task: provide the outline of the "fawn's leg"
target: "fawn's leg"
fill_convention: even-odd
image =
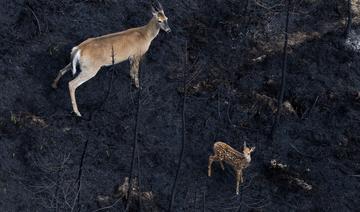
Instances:
[[[241,171],[240,174],[241,179],[241,183],[243,183],[243,171]]]
[[[240,194],[239,193],[239,186],[242,174],[242,171],[241,170],[237,170],[236,173],[236,195]]]
[[[208,176],[211,177],[211,170],[212,172],[211,168],[212,170],[212,164],[214,161],[215,159],[216,161],[216,156],[211,156],[213,155],[209,156],[208,169]]]
[[[76,99],[75,92],[78,87],[85,82],[92,78],[96,75],[100,68],[101,67],[81,67],[81,71],[82,70],[80,73],[76,78],[69,82],[69,90],[72,104],[73,110],[76,114],[77,116],[81,117],[81,115],[78,109]]]
[[[222,170],[225,170],[224,165],[222,160],[220,160],[220,163]]]
[[[57,87],[58,82],[63,75],[68,72],[71,68],[71,63],[69,63],[69,64],[64,67],[64,68],[60,70],[57,76],[53,82],[52,85],[52,86],[55,90]]]

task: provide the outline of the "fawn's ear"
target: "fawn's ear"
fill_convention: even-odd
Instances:
[[[244,145],[243,143],[244,148],[246,148],[246,141],[244,141]]]
[[[257,147],[252,147],[250,150],[250,152],[253,152],[256,148]]]

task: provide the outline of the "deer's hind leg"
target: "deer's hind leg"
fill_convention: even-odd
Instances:
[[[209,155],[208,170],[208,176],[211,177],[212,167],[212,163],[215,161],[220,161],[220,163],[222,166],[223,167],[222,161],[220,157],[216,155],[211,155],[210,157]]]
[[[222,160],[220,158],[219,162],[222,169],[223,170],[225,170],[225,168]]]
[[[211,173],[212,169],[211,171],[212,165],[213,161],[214,163],[215,158],[216,157],[211,155],[209,156],[208,165],[208,176],[211,177]]]
[[[58,82],[63,75],[68,72],[71,68],[71,63],[69,63],[69,64],[64,67],[64,68],[60,70],[57,76],[53,82],[52,85],[52,86],[55,90],[57,87]]]
[[[98,66],[83,66],[82,64],[81,69],[81,71],[77,77],[71,81],[69,83],[69,89],[72,105],[73,110],[77,116],[81,117],[81,113],[79,112],[76,100],[75,92],[77,88],[85,82],[89,80],[95,76],[99,70],[101,68]]]

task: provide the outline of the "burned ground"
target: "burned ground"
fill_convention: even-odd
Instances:
[[[278,130],[272,140],[270,135],[279,92],[285,17],[285,1],[235,1],[231,0],[217,1],[198,0],[194,1],[162,1],[172,32],[168,34],[162,32],[154,41],[141,66],[142,96],[138,127],[138,139],[141,163],[140,190],[153,192],[159,211],[167,211],[180,153],[182,130],[181,118],[182,104],[182,75],[184,68],[187,76],[186,121],[186,144],[174,205],[175,211],[202,211],[204,206],[206,211],[352,211],[360,207],[360,155],[360,136],[359,132],[360,114],[360,56],[356,47],[348,48],[342,34],[345,28],[346,2],[339,0],[320,1],[314,0],[298,1],[290,7],[288,71],[285,98],[287,105],[282,113]],[[72,76],[68,75],[63,78],[58,89],[54,91],[50,85],[59,70],[68,63],[71,48],[87,38],[121,30],[146,23],[150,17],[149,1],[95,0],[89,1],[1,0],[0,15],[0,138],[1,142],[0,161],[0,207],[4,211],[93,211],[98,209],[97,195],[106,195],[113,192],[115,186],[129,176],[134,136],[137,91],[130,84],[128,63],[123,63],[110,68],[103,68],[96,77],[79,88],[77,94],[79,107],[85,118],[79,119],[70,114],[71,108],[67,85]],[[235,178],[230,166],[223,172],[218,164],[214,164],[213,177],[207,178],[207,160],[215,140],[222,140],[239,149],[244,141],[256,148],[251,165],[245,172],[245,180],[239,196],[235,196]],[[353,36],[359,35],[359,0],[353,2],[354,19]],[[288,166],[280,171],[271,167],[272,158]],[[117,202],[108,211],[117,211],[123,208],[122,202]],[[298,182],[310,184],[313,189],[305,190]]]

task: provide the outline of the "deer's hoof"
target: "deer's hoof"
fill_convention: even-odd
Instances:
[[[139,80],[137,79],[133,79],[133,81],[132,81],[134,86],[138,89],[140,86]]]
[[[54,84],[53,82],[51,86],[53,89],[57,89],[57,85],[54,81]]]
[[[74,111],[71,113],[73,113],[78,117],[82,117],[81,113],[78,111]]]

